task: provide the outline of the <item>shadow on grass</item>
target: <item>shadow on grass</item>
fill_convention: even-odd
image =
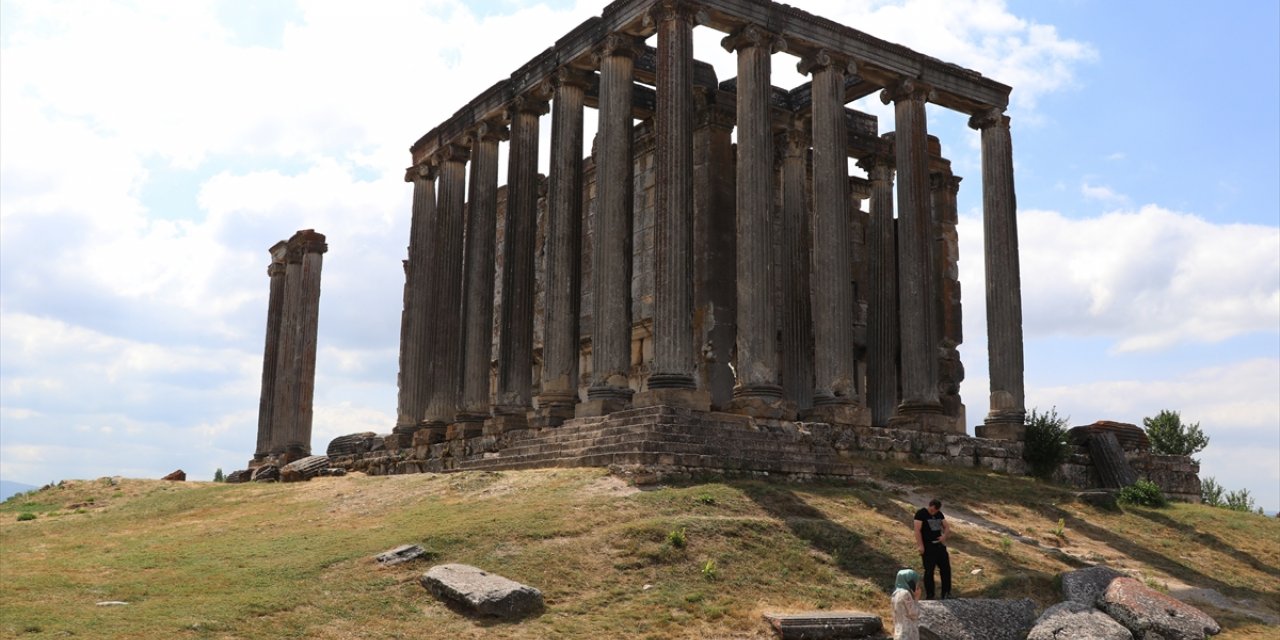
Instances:
[[[1247,565],[1260,572],[1271,576],[1280,579],[1280,569],[1273,567],[1262,562],[1253,555],[1235,548],[1231,546],[1216,536],[1202,531],[1193,526],[1175,520],[1156,511],[1135,509],[1129,512],[1195,538],[1204,545],[1229,556],[1241,563]]]

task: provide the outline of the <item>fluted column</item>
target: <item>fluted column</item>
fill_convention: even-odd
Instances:
[[[511,141],[509,146],[508,191],[504,245],[503,282],[499,329],[497,388],[492,420],[488,423],[490,431],[525,427],[531,402],[536,224],[538,187],[537,169],[540,116],[547,112],[546,94],[540,89],[537,94],[517,97],[510,109]]]
[[[815,381],[813,407],[808,414],[814,419],[847,424],[862,424],[870,420],[858,397],[853,332],[854,320],[853,262],[850,255],[847,138],[843,96],[845,73],[849,62],[822,50],[814,56],[800,61],[799,72],[812,75],[813,204],[812,307],[815,341]]]
[[[970,126],[981,130],[984,233],[990,397],[990,412],[976,434],[982,437],[1022,440],[1025,436],[1023,425],[1025,413],[1023,344],[1016,206],[1013,176],[1013,163],[1009,119],[1002,111],[994,109],[971,117]]]
[[[272,435],[272,423],[277,365],[281,335],[284,299],[287,243],[281,240],[269,249],[272,259],[267,269],[269,280],[269,293],[267,319],[257,437],[255,453],[249,466],[257,466],[271,453]]]
[[[397,419],[394,431],[398,445],[407,447],[426,416],[427,397],[430,387],[430,371],[435,355],[429,344],[434,337],[430,314],[433,304],[430,293],[434,284],[432,270],[437,267],[432,249],[437,221],[435,185],[436,181],[436,167],[428,162],[407,169],[405,179],[414,185],[406,277],[405,311],[403,315]]]
[[[756,25],[749,24],[722,40],[722,47],[737,54],[737,165],[736,200],[737,270],[736,283],[737,295],[736,384],[730,410],[755,416],[782,417],[782,389],[778,382],[776,309],[773,303],[772,260],[773,248],[770,222],[774,204],[773,145],[770,120],[771,72],[770,56],[775,51],[785,48],[785,42]]]
[[[472,144],[466,236],[462,368],[462,385],[457,422],[458,427],[451,435],[470,437],[480,434],[482,422],[490,416],[490,376],[493,340],[493,313],[499,142],[507,137],[506,127],[494,122],[481,122],[470,134]]]
[[[469,158],[469,148],[452,142],[439,151],[436,161],[439,168],[438,221],[436,228],[435,254],[431,257],[435,264],[433,284],[437,293],[428,310],[431,319],[429,329],[434,334],[435,348],[424,426],[427,444],[443,440],[458,411],[461,370],[461,323],[463,258],[463,245],[466,163]],[[423,436],[418,434],[419,444]]]
[[[592,251],[592,301],[591,353],[593,378],[588,391],[588,401],[577,410],[583,415],[601,415],[622,409],[629,405],[633,392],[629,385],[631,358],[631,300],[634,162],[632,156],[633,129],[632,108],[634,58],[642,45],[636,38],[625,34],[612,34],[605,39],[599,54],[600,71],[598,143],[596,173],[596,212]]]
[[[650,15],[658,30],[655,131],[656,165],[654,351],[653,370],[646,383],[651,391],[692,390],[696,387],[692,315],[693,235],[692,134],[693,114],[692,91],[692,31],[696,9],[692,4],[678,0],[659,0]],[[659,398],[678,405],[681,393],[646,396],[646,402],[663,403]]]
[[[319,303],[323,255],[328,249],[324,235],[311,230],[299,231],[290,242],[297,242],[301,249],[302,259],[299,275],[299,306],[297,319],[296,386],[293,409],[295,417],[285,445],[286,457],[290,460],[310,456],[317,348]]]
[[[545,246],[546,257],[543,357],[541,382],[535,426],[555,426],[574,416],[574,405],[578,402],[580,339],[582,208],[583,107],[585,90],[590,80],[590,75],[578,69],[566,67],[557,70],[552,79],[553,93],[551,167],[549,179],[549,212]]]
[[[892,157],[887,154],[877,154],[864,159],[858,164],[866,170],[872,186],[867,244],[870,254],[868,264],[869,293],[867,339],[867,401],[873,426],[887,426],[898,404],[898,315],[896,251],[893,194],[893,172]]]
[[[803,412],[813,407],[814,343],[810,294],[810,214],[806,205],[807,165],[809,142],[800,122],[779,137],[782,153],[782,246],[781,275],[782,334],[781,373],[784,398]]]
[[[906,424],[927,430],[940,430],[941,406],[938,399],[937,364],[934,330],[935,295],[932,274],[932,244],[925,106],[930,88],[910,79],[882,91],[881,100],[895,105],[895,145],[899,222],[898,236],[899,256],[899,290],[902,396],[898,414]]]
[[[298,384],[298,355],[299,351],[298,336],[299,313],[302,303],[301,275],[303,256],[301,246],[292,240],[287,242],[284,252],[285,270],[279,346],[276,361],[276,369],[272,409],[270,454],[279,461],[286,454],[286,446],[296,418],[295,401]]]
[[[966,423],[965,408],[960,393],[960,384],[965,376],[958,348],[963,341],[961,298],[959,275],[959,243],[957,227],[957,195],[961,178],[951,174],[948,161],[943,160],[943,168],[930,175],[930,182],[933,224],[934,268],[933,274],[937,305],[935,309],[936,319],[937,353],[939,372],[939,397],[944,413],[954,421],[956,431],[964,431]]]

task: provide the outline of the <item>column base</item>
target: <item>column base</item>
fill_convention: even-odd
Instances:
[[[1026,435],[1024,421],[1005,418],[994,418],[989,415],[984,424],[975,427],[975,435],[980,438],[1015,441],[1025,441]]]
[[[659,388],[638,393],[633,397],[632,407],[637,408],[656,406],[669,406],[705,412],[710,411],[711,400],[709,392],[704,390],[675,388]]]
[[[922,402],[903,402],[898,408],[896,415],[889,419],[889,428],[914,430],[926,432],[941,433],[956,433],[963,434],[965,430],[963,424],[958,424],[955,418],[944,413],[941,404]]]
[[[485,435],[499,435],[506,432],[527,429],[529,428],[529,421],[526,413],[496,413],[492,417],[484,421],[482,433]]]
[[[529,426],[533,428],[542,428],[559,426],[567,420],[575,417],[576,412],[574,403],[561,403],[557,402],[543,405],[541,398],[538,409],[534,410],[529,420]]]
[[[802,413],[802,419],[807,422],[818,422],[849,426],[867,427],[871,425],[870,410],[865,406],[850,402],[830,402],[816,405]]]
[[[393,429],[391,434],[384,437],[384,444],[387,449],[407,449],[413,446],[414,435],[423,427],[419,424],[397,424]]]
[[[646,385],[649,390],[696,390],[696,382],[692,374],[670,373],[653,373],[647,378]]]
[[[446,440],[453,440],[477,437],[482,435],[484,423],[488,416],[483,414],[460,413],[455,419],[455,422],[449,425],[446,432]]]
[[[745,415],[757,418],[781,420],[794,420],[796,416],[796,409],[794,403],[785,400],[782,396],[782,388],[775,385],[758,385],[760,386],[742,387],[734,390],[733,398],[726,404],[724,411],[741,415]]]
[[[580,418],[605,416],[615,412],[625,410],[632,407],[630,396],[626,399],[618,398],[611,398],[589,399],[587,401],[577,404],[574,409],[574,418]]]

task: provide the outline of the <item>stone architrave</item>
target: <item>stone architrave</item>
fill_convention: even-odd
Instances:
[[[737,270],[737,315],[736,384],[729,410],[759,417],[785,418],[779,374],[772,260],[773,244],[770,224],[774,205],[773,140],[770,115],[771,75],[770,55],[785,48],[785,42],[757,25],[749,24],[722,40],[722,47],[737,54],[737,133],[738,137],[736,198]]]
[[[824,50],[799,62],[798,71],[812,76],[813,208],[813,246],[811,260],[815,374],[813,407],[807,414],[809,419],[844,424],[869,424],[869,415],[860,401],[856,384],[857,368],[852,330],[854,325],[853,261],[850,255],[847,137],[844,104],[844,80],[849,61]]]
[[[434,273],[435,302],[428,310],[432,320],[430,328],[434,335],[434,365],[429,388],[423,429],[428,429],[427,442],[434,443],[446,439],[448,425],[454,421],[458,410],[461,370],[461,324],[463,257],[463,238],[465,218],[465,180],[469,149],[461,144],[450,144],[440,151],[436,160],[439,170],[440,186],[438,195],[435,258],[438,269]]]
[[[493,307],[495,266],[498,163],[499,142],[508,136],[505,126],[492,122],[482,122],[471,132],[472,144],[466,238],[465,265],[466,278],[464,294],[462,373],[461,394],[456,422],[460,427],[456,435],[467,437],[479,435],[484,420],[490,416],[490,376],[492,356]]]
[[[871,425],[882,427],[887,426],[898,405],[898,339],[897,256],[893,198],[893,173],[892,156],[887,153],[879,153],[859,161],[860,166],[866,170],[871,183],[870,211],[867,244],[870,255],[868,262],[869,299],[867,326],[867,404],[871,414]]]
[[[270,280],[267,321],[256,447],[254,456],[249,466],[253,467],[259,464],[271,454],[272,438],[272,424],[274,400],[284,301],[287,242],[281,241],[272,246],[270,250],[272,261],[266,270]]]
[[[905,426],[925,430],[951,430],[954,424],[944,417],[938,395],[936,341],[934,336],[932,244],[925,104],[931,89],[909,78],[883,90],[881,98],[885,104],[894,103],[896,131],[894,135],[899,219],[898,237],[899,303],[902,395],[897,418]]]
[[[578,69],[564,66],[553,75],[552,156],[549,184],[549,213],[545,245],[546,263],[541,383],[535,426],[556,426],[574,416],[574,408],[578,400],[580,337],[583,176],[583,111],[585,91],[590,82],[590,74]]]
[[[425,417],[432,365],[435,358],[430,310],[434,303],[431,296],[435,280],[433,273],[437,266],[433,244],[436,239],[437,214],[435,189],[437,173],[435,165],[423,163],[407,169],[405,180],[413,183],[413,202],[406,274],[405,310],[403,316],[397,420],[393,433],[401,447],[407,447],[411,442],[413,433],[419,429]]]
[[[633,36],[617,33],[606,36],[599,52],[600,77],[596,174],[597,201],[592,250],[592,297],[593,303],[591,337],[592,381],[587,392],[587,402],[576,407],[579,415],[602,415],[626,408],[633,394],[628,382],[631,362],[631,295],[633,212],[633,143],[632,104],[634,59],[643,45]]]
[[[807,167],[809,141],[804,132],[804,123],[796,123],[777,138],[782,157],[782,227],[781,292],[781,378],[785,399],[802,412],[812,408],[814,388],[814,351],[810,291],[811,219],[806,205]]]
[[[970,126],[981,131],[985,272],[990,390],[990,410],[984,424],[976,432],[980,437],[1019,440],[1025,439],[1024,420],[1025,416],[1024,373],[1020,273],[1012,152],[1009,119],[1002,111],[994,109],[972,116]]]
[[[511,139],[509,147],[508,194],[504,243],[503,281],[499,323],[497,387],[493,416],[486,424],[490,432],[527,427],[527,413],[531,405],[532,385],[535,252],[538,187],[537,167],[540,117],[548,111],[546,87],[540,87],[532,93],[517,97],[510,107]]]
[[[709,407],[709,395],[696,392],[693,323],[693,161],[692,157],[693,103],[691,83],[693,79],[693,55],[692,29],[697,16],[697,6],[682,0],[658,0],[647,17],[657,25],[656,126],[656,201],[655,224],[654,360],[652,372],[647,379],[648,393],[635,401],[639,405],[667,404],[688,406],[705,410]]]

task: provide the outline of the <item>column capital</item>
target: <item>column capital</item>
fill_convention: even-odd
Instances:
[[[404,182],[413,182],[418,179],[435,180],[437,173],[437,167],[431,159],[428,159],[423,162],[406,168]]]
[[[775,140],[780,158],[803,158],[808,151],[811,141],[802,122],[798,122],[777,134]]]
[[[621,56],[634,59],[640,55],[644,47],[643,39],[623,32],[613,32],[606,36],[601,42],[595,54],[597,58],[617,56]]]
[[[514,98],[509,107],[510,113],[528,113],[539,116],[546,114],[549,110],[549,100],[551,93],[551,86],[549,82],[545,82],[532,90]]]
[[[748,23],[722,39],[721,44],[724,49],[732,53],[743,49],[755,47],[768,47],[770,53],[776,53],[787,49],[786,39],[754,23]]]
[[[301,260],[302,254],[311,253],[323,253],[327,252],[328,248],[325,235],[318,233],[310,229],[297,231],[289,241],[290,249],[290,262],[295,261],[292,260],[294,251],[298,251],[298,260]]]
[[[857,165],[866,171],[869,179],[873,182],[892,179],[894,170],[894,159],[892,154],[882,153],[873,153],[862,158],[857,161]]]
[[[285,275],[286,267],[283,262],[271,262],[267,268],[267,275],[272,278]]]
[[[882,103],[886,104],[909,100],[924,102],[928,100],[932,92],[931,86],[907,77],[892,85],[885,87],[880,96]]]
[[[930,174],[930,187],[931,191],[936,191],[946,189],[953,195],[958,192],[960,182],[964,178],[948,173],[939,172]]]
[[[272,246],[269,250],[273,263],[281,263],[286,262],[288,246],[288,242],[283,239]]]
[[[463,144],[456,142],[450,142],[435,153],[434,159],[437,164],[443,164],[447,162],[465,162],[469,160],[470,154],[470,148]]]
[[[978,130],[984,130],[996,126],[1006,129],[1009,129],[1010,118],[1004,114],[1003,109],[996,108],[992,108],[973,115],[969,120],[969,127]]]
[[[658,23],[681,19],[692,21],[695,24],[705,24],[708,20],[707,13],[701,5],[687,0],[658,0],[644,15],[643,22],[645,26],[652,26]]]
[[[855,73],[855,65],[853,61],[841,55],[833,53],[826,49],[820,49],[816,53],[802,58],[797,64],[797,71],[804,75],[810,75],[817,71],[831,67],[835,67],[846,73]]]
[[[466,136],[474,143],[483,142],[497,142],[509,139],[509,128],[500,122],[493,120],[483,120],[472,127],[468,132]]]
[[[549,79],[552,87],[557,88],[564,86],[571,86],[585,89],[590,86],[592,77],[592,72],[579,68],[567,65],[558,68],[553,71]]]

